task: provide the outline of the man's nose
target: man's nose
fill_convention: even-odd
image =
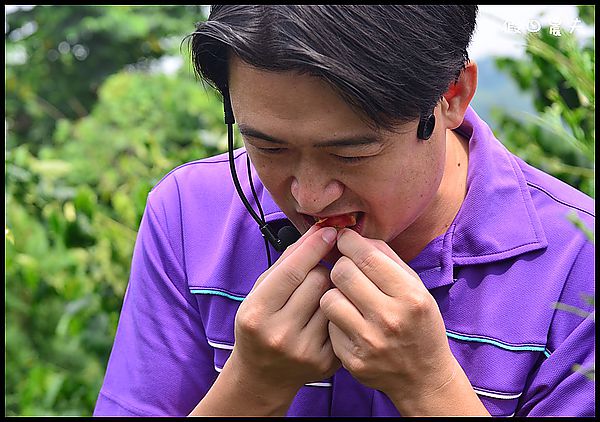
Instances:
[[[308,214],[315,215],[320,213],[331,204],[341,197],[344,189],[342,183],[334,179],[312,172],[308,172],[303,174],[298,174],[293,177],[291,185],[291,193],[298,204],[301,212]]]

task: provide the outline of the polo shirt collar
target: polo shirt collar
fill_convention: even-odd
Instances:
[[[532,200],[523,173],[510,153],[494,136],[490,128],[469,105],[462,124],[455,130],[469,140],[469,164],[467,176],[467,194],[459,211],[446,233],[431,241],[418,256],[408,263],[419,275],[425,286],[430,289],[454,283],[455,268],[461,266],[491,263],[547,247],[547,240]],[[267,222],[284,219],[285,215],[281,212],[265,189],[262,196]]]
[[[469,106],[464,119],[457,132],[469,139],[469,164],[467,178],[467,193],[464,201],[453,222],[445,234],[435,239],[413,260],[409,264],[419,275],[428,289],[450,284],[455,281],[454,275],[456,267],[479,264],[488,264],[547,247],[548,243],[539,217],[535,208],[524,176],[515,159],[503,145],[495,138],[490,128]]]

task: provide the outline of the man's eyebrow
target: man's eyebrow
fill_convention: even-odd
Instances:
[[[379,144],[383,142],[379,136],[370,134],[368,135],[363,135],[330,140],[317,143],[312,146],[320,148],[323,147],[329,147],[360,146],[372,144]],[[260,131],[243,124],[239,124],[238,127],[240,133],[244,136],[256,138],[281,145],[285,145],[288,143],[284,141],[263,133]]]

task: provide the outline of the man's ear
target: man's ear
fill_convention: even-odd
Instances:
[[[471,101],[475,93],[477,86],[477,64],[471,60],[462,71],[457,81],[450,86],[447,92],[443,94],[442,109],[442,115],[446,129],[455,129],[462,124],[467,108]]]

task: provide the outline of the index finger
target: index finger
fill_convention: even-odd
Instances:
[[[383,241],[379,240],[365,238],[368,242],[372,244],[404,269],[412,275],[418,279],[418,274],[405,262],[394,252],[388,244]]]
[[[291,251],[287,257],[264,278],[253,294],[256,298],[260,297],[260,300],[264,300],[272,310],[276,311],[282,308],[296,288],[303,282],[307,275],[325,256],[333,247],[336,241],[337,233],[336,229],[331,227],[325,227],[318,230],[305,238],[304,241]]]
[[[278,266],[295,250],[311,235],[319,229],[319,226],[313,225],[295,242],[293,244],[286,248],[282,255],[275,261],[275,263],[264,272],[261,275],[256,281],[254,285],[248,295],[250,295],[265,278]]]
[[[351,259],[364,274],[384,293],[390,296],[399,296],[408,289],[418,289],[424,287],[416,273],[391,250],[383,250],[383,245],[377,245],[373,240],[362,237],[361,235],[350,229],[345,229],[339,232],[337,247],[341,253]]]

